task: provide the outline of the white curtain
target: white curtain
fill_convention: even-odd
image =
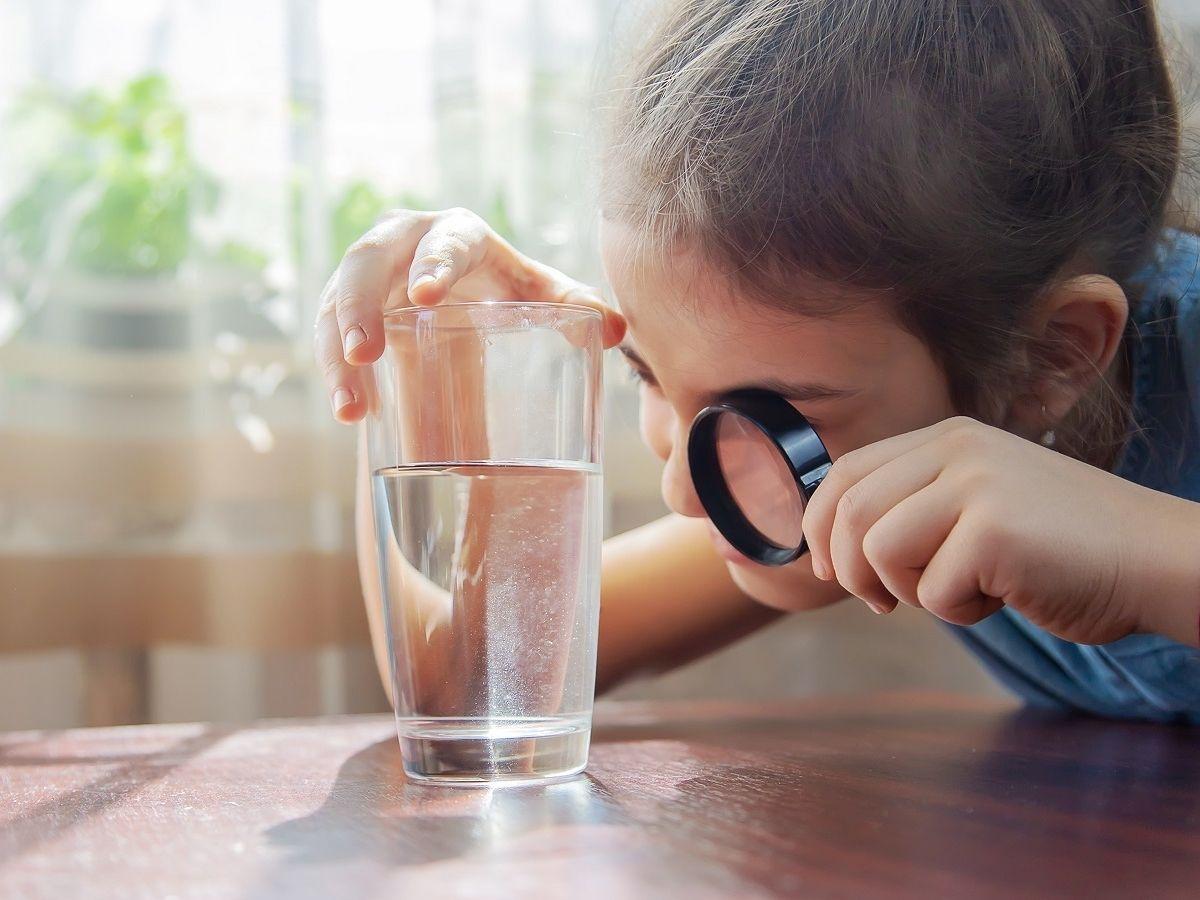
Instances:
[[[377,708],[382,701],[367,645],[352,551],[352,431],[333,425],[309,341],[318,290],[345,245],[389,206],[474,207],[526,252],[588,281],[599,281],[589,184],[589,108],[600,59],[619,14],[648,0],[3,0],[0,4],[0,728],[146,719],[212,719]],[[626,528],[658,513],[657,468],[636,439],[635,391],[616,371],[610,372],[606,454],[611,527]],[[1161,8],[1182,23],[1182,46],[1194,48],[1200,1],[1168,0]],[[681,693],[743,683],[742,675],[712,668],[711,683],[678,682]],[[749,649],[753,668],[776,685],[797,674],[765,666],[769,653]],[[843,679],[806,656],[815,681]]]
[[[377,705],[352,556],[352,431],[335,425],[310,353],[311,324],[320,287],[345,245],[388,207],[464,205],[478,210],[526,251],[585,279],[598,279],[588,192],[588,112],[597,46],[612,28],[612,0],[333,2],[294,0],[249,4],[235,0],[11,0],[0,5],[0,480],[0,665],[9,667],[0,684],[36,686],[0,699],[0,727],[137,718],[203,718],[352,709]],[[640,459],[639,501],[655,506],[653,469],[633,452],[631,390],[615,381],[611,436],[622,458]]]

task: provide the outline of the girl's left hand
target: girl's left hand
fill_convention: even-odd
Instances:
[[[1200,604],[1200,505],[1143,487],[1009,433],[964,417],[956,417],[926,428],[880,441],[839,457],[804,511],[803,527],[817,577],[835,580],[878,612],[891,611],[897,600],[924,608],[950,623],[972,625],[1006,604],[1054,635],[1080,643],[1105,643],[1137,631],[1153,631],[1195,645]]]

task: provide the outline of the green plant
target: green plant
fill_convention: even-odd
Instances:
[[[369,230],[387,210],[397,208],[432,209],[436,206],[429,200],[411,192],[403,191],[389,200],[376,186],[365,180],[359,179],[346,184],[331,204],[329,213],[330,259],[335,264],[355,240]],[[481,214],[497,232],[507,239],[512,241],[515,230],[502,189],[496,189]]]
[[[104,275],[152,275],[173,273],[186,258],[206,257],[245,268],[260,269],[266,260],[261,251],[231,241],[214,250],[198,245],[192,227],[193,217],[214,211],[221,191],[214,178],[197,162],[188,148],[186,115],[162,74],[149,74],[136,78],[110,94],[95,89],[71,95],[42,87],[29,90],[16,105],[13,132],[21,135],[27,148],[44,148],[29,180],[0,217],[5,250],[30,264],[44,264]]]
[[[413,193],[403,191],[391,198],[387,197],[373,184],[363,179],[356,179],[345,184],[329,205],[329,264],[335,264],[355,240],[371,229],[386,211],[397,208],[432,209],[430,201]],[[294,215],[299,216],[299,193],[294,196]]]
[[[492,194],[490,202],[484,210],[483,215],[495,231],[510,242],[515,240],[516,228],[509,211],[509,207],[507,197],[502,187],[497,187]]]
[[[397,205],[389,202],[373,185],[364,180],[356,180],[347,184],[331,205],[329,216],[330,259],[335,262],[339,260],[351,243],[372,227],[385,211]]]

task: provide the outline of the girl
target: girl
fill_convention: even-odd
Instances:
[[[732,640],[786,610],[811,609],[854,595],[882,614],[903,601],[934,613],[997,675],[1029,701],[1117,717],[1200,722],[1200,284],[1200,240],[1165,225],[1180,154],[1179,115],[1151,5],[1141,0],[681,0],[667,8],[629,64],[615,107],[602,165],[602,257],[623,316],[605,308],[607,342],[619,345],[641,382],[642,435],[666,464],[661,489],[675,516],[608,542],[603,573],[599,679],[603,686],[634,670],[676,663]],[[595,291],[523,256],[466,210],[394,213],[351,248],[327,287],[317,325],[317,350],[338,420],[353,423],[364,414],[362,372],[382,352],[382,312],[385,307],[497,296],[603,304]],[[810,553],[783,567],[758,566],[736,552],[705,520],[685,462],[688,427],[699,410],[733,390],[776,391],[813,424],[835,462],[802,518]],[[370,515],[360,515],[359,559],[379,658],[383,654]]]

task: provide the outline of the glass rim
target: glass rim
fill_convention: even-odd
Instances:
[[[560,310],[583,314],[600,319],[604,318],[600,311],[587,305],[565,301],[494,299],[467,301],[453,301],[430,306],[422,306],[413,304],[384,311],[383,315],[385,328],[403,318],[409,318],[415,314],[424,312],[435,313],[464,308],[515,309],[523,308]]]

